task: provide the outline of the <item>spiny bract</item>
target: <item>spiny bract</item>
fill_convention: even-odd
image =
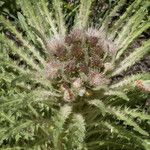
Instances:
[[[150,19],[149,14],[150,0],[132,0],[127,8],[127,0],[117,0],[114,5],[113,9],[106,12],[103,18],[103,12],[94,17],[101,16],[96,22],[91,22],[92,10],[94,0],[80,0],[80,4],[73,9],[70,13],[66,13],[61,0],[45,1],[47,0],[17,0],[22,13],[18,12],[18,21],[15,27],[14,22],[10,22],[5,16],[0,15],[0,22],[2,26],[0,37],[1,48],[0,59],[0,92],[1,96],[0,101],[0,148],[4,149],[25,150],[96,150],[100,149],[109,150],[128,150],[132,149],[139,150],[150,150],[149,129],[150,122],[149,107],[150,74],[146,72],[128,76],[118,81],[114,82],[113,78],[129,68],[144,56],[150,52],[150,39],[141,42],[137,48],[131,44],[142,35],[142,33],[150,28]],[[118,13],[123,15],[118,17]]]

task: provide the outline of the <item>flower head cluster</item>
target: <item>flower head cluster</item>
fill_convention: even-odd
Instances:
[[[103,58],[105,53],[109,54],[113,52],[114,52],[113,46],[111,42],[104,37],[102,33],[98,30],[94,28],[90,28],[86,31],[79,29],[74,29],[64,38],[54,38],[48,43],[48,47],[49,53],[53,56],[51,61],[48,62],[45,70],[47,79],[48,78],[57,81],[61,87],[60,88],[63,94],[64,94],[64,98],[66,101],[70,101],[75,99],[75,97],[79,96],[83,96],[86,91],[86,87],[94,87],[106,85],[110,82],[109,81],[104,74],[105,71],[111,70],[111,65],[107,65],[110,63],[103,63],[102,58]]]

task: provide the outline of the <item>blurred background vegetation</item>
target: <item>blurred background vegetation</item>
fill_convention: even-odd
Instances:
[[[101,19],[105,17],[105,15],[107,15],[111,9],[118,1],[119,0],[94,0],[94,1],[91,11],[92,9],[91,16],[91,22],[98,23],[98,26],[100,26],[100,22],[99,18]],[[0,14],[2,14],[7,18],[12,21],[16,24],[18,23],[17,14],[18,10],[20,13],[21,11],[18,5],[17,4],[17,0],[0,0]],[[75,15],[75,13],[78,8],[80,0],[61,0],[63,1],[64,9],[65,14],[69,14],[66,17],[66,22],[71,28]],[[49,4],[51,5],[51,0],[49,0]],[[0,30],[2,31],[2,29],[0,26]],[[49,8],[52,8],[50,5]],[[131,1],[133,0],[128,0]]]
[[[19,8],[17,6],[16,0],[0,0],[0,12],[1,14],[5,14],[11,16],[13,18],[15,15],[16,17],[17,11],[19,11]]]
[[[8,15],[13,18],[15,18],[17,15],[17,11],[20,11],[19,6],[18,8],[17,1],[15,0],[0,0],[0,13],[3,14]],[[94,6],[94,10],[100,9],[98,10],[101,11],[105,9],[111,8],[112,6],[115,2],[115,1],[119,1],[117,0],[95,0],[95,3],[93,4]],[[63,0],[64,4],[64,10],[67,11],[73,11],[76,7],[79,2],[79,0]]]

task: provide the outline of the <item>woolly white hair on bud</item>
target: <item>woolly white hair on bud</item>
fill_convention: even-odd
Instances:
[[[58,54],[58,56],[60,52],[60,56],[62,52],[63,53],[64,48],[65,50],[65,45],[64,38],[63,38],[58,35],[59,36],[56,36],[50,40],[47,40],[46,44],[47,42],[47,46],[45,47],[49,48],[47,50],[50,55]]]
[[[88,82],[93,86],[100,86],[106,84],[110,83],[109,82],[109,80],[104,77],[103,74],[93,71],[90,71],[89,76],[90,81]]]
[[[78,28],[74,28],[70,33],[69,35],[70,37],[73,41],[74,42],[82,41],[84,39],[85,35],[85,34],[84,30]]]
[[[58,61],[50,61],[50,62],[46,64],[45,71],[46,78],[49,78],[53,79],[53,78],[57,77],[58,74],[58,70],[62,68],[62,64]]]
[[[73,87],[77,89],[81,88],[82,84],[82,80],[80,78],[76,78],[78,79],[75,79],[73,83]]]
[[[104,65],[104,73],[111,71],[114,69],[114,65],[112,63],[106,62]]]
[[[95,28],[90,27],[90,29],[89,27],[86,33],[87,37],[95,37],[99,38],[101,33],[99,32],[100,31]]]
[[[107,39],[108,38],[103,38],[99,39],[99,40],[97,45],[101,47],[103,51],[109,54],[114,54],[116,51],[116,47],[112,41]]]

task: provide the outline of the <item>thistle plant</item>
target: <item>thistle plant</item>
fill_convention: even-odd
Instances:
[[[18,12],[18,23],[15,25],[4,16],[0,16],[0,22],[2,26],[2,32],[0,35],[1,46],[0,61],[1,66],[0,71],[1,93],[0,104],[0,148],[5,149],[24,150],[28,149],[43,150],[84,150],[88,149],[95,150],[99,149],[124,150],[132,149],[145,150],[150,150],[149,132],[150,122],[148,99],[150,88],[150,74],[147,72],[140,73],[128,76],[114,82],[113,78],[125,71],[141,59],[150,52],[150,39],[143,41],[139,47],[135,48],[132,45],[142,34],[150,28],[150,18],[148,14],[150,4],[149,0],[134,0],[126,9],[121,16],[116,19],[112,19],[126,4],[126,0],[117,1],[115,6],[103,19],[99,18],[99,24],[90,21],[93,0],[80,0],[79,6],[72,11],[77,14],[71,25],[67,21],[69,14],[64,14],[63,3],[59,0],[53,0],[52,3],[45,0],[17,0],[22,12]]]

